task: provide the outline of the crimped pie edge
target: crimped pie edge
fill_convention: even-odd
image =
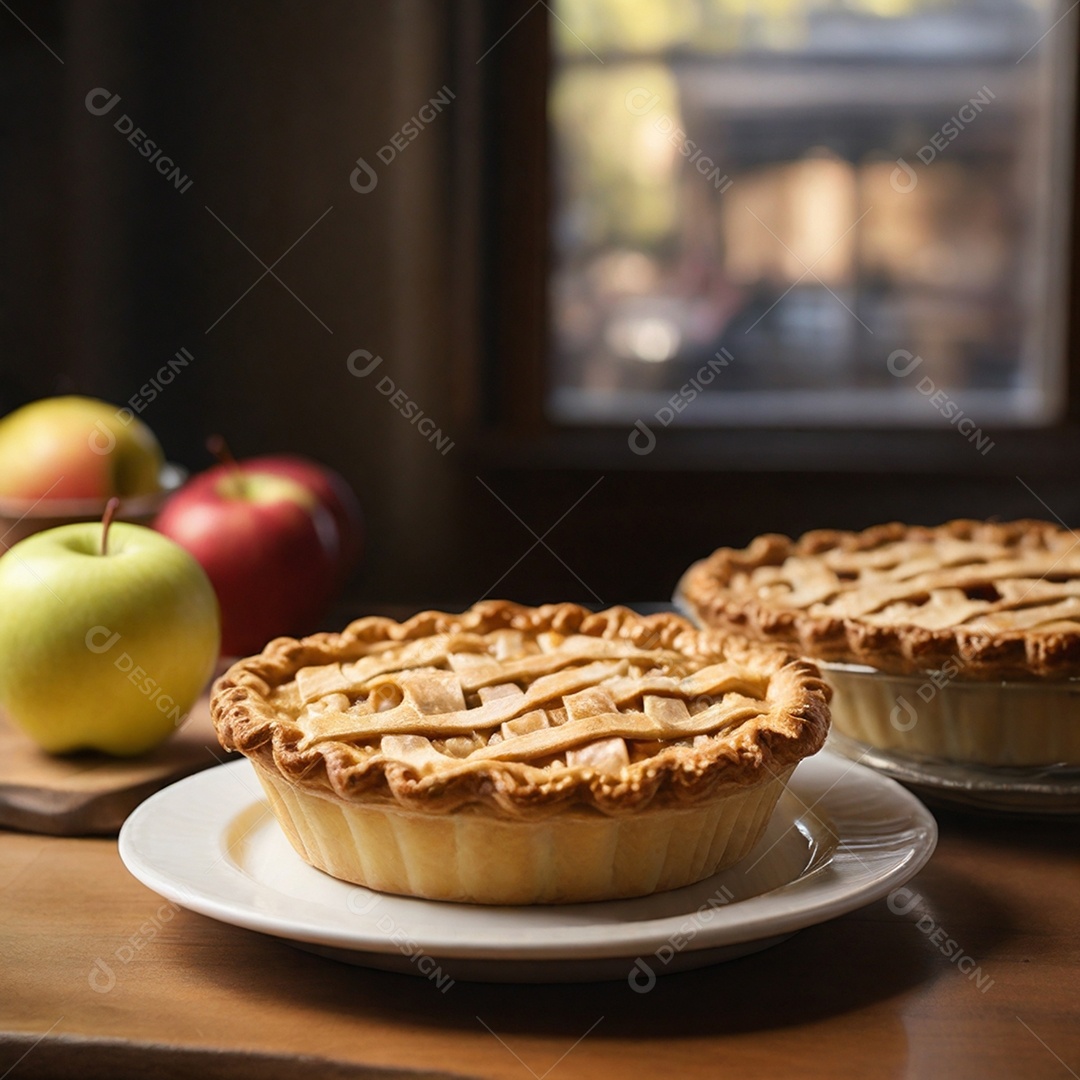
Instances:
[[[821,749],[828,729],[830,691],[817,668],[774,647],[752,643],[715,630],[699,631],[679,615],[668,613],[642,616],[620,606],[597,613],[571,603],[530,607],[500,600],[484,601],[459,614],[426,610],[401,623],[377,615],[356,620],[341,632],[273,640],[258,655],[238,661],[214,683],[210,713],[224,749],[236,750],[309,792],[348,803],[394,803],[413,812],[434,813],[480,809],[510,818],[536,818],[567,809],[591,809],[614,815],[653,806],[689,808],[774,775]],[[419,777],[402,763],[357,761],[346,743],[327,741],[300,752],[269,699],[272,688],[289,682],[300,668],[352,659],[350,647],[380,640],[406,641],[446,632],[486,633],[503,628],[623,637],[640,644],[738,660],[769,676],[768,713],[740,726],[740,737],[699,748],[672,745],[612,776],[581,766],[549,766],[542,770],[522,762],[488,760],[448,777],[440,773]]]
[[[781,563],[790,556],[805,556],[840,547],[860,551],[907,538],[932,539],[936,536],[1007,544],[1069,532],[1055,524],[1035,519],[1022,519],[1001,523],[959,518],[936,526],[912,526],[897,521],[858,531],[815,529],[794,540],[782,534],[762,534],[743,549],[721,548],[689,567],[676,588],[676,600],[704,625],[789,649],[813,660],[863,664],[891,674],[914,674],[955,666],[961,679],[1069,678],[1080,675],[1080,632],[1010,631],[989,635],[962,627],[931,630],[909,624],[881,627],[858,620],[777,607],[751,596],[728,591],[727,586],[734,574]]]

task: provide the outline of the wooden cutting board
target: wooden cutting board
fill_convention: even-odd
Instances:
[[[114,835],[130,812],[145,798],[178,779],[231,758],[218,744],[209,715],[209,690],[197,702],[183,726],[154,751],[131,760],[90,752],[54,757],[43,752],[0,713],[0,827],[56,835]]]

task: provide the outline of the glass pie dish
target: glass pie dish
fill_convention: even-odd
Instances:
[[[945,670],[905,675],[892,674],[862,665],[817,661],[818,666],[832,688],[830,749],[875,768],[915,789],[931,801],[947,801],[981,809],[1042,813],[1080,813],[1080,680],[1045,681],[976,681],[951,678]]]
[[[817,661],[834,690],[832,713],[834,727],[843,735],[879,749],[931,759],[989,767],[1051,769],[1080,768],[1080,680],[1052,681],[995,681],[949,680],[944,670],[906,675],[883,672],[867,666]]]

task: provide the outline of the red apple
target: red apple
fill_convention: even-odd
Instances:
[[[193,478],[168,499],[154,527],[187,549],[204,568],[218,596],[222,618],[222,653],[236,655],[255,653],[276,636],[311,630],[333,597],[339,583],[340,536],[334,517],[310,490],[289,477],[250,468],[248,463],[220,464]]]
[[[245,468],[287,477],[296,481],[313,492],[318,499],[330,512],[337,523],[341,542],[340,563],[340,576],[343,581],[357,564],[363,549],[364,533],[363,519],[359,501],[353,489],[341,475],[323,464],[303,456],[290,454],[260,456],[246,460]]]

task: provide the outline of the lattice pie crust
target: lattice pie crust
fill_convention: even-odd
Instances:
[[[222,744],[250,757],[282,825],[302,857],[337,877],[395,893],[483,903],[565,902],[647,894],[701,880],[746,854],[758,839],[795,764],[821,746],[828,726],[827,691],[815,668],[778,651],[699,631],[674,615],[641,617],[621,607],[595,614],[570,603],[533,608],[492,600],[458,615],[427,611],[401,624],[377,617],[358,620],[341,633],[271,642],[261,655],[237,663],[215,685],[211,710]]]
[[[855,533],[826,530],[811,532],[795,541],[776,535],[759,536],[745,550],[722,548],[687,570],[676,592],[676,603],[701,623],[785,646],[815,660],[837,662],[841,667],[826,666],[825,675],[836,692],[831,714],[837,730],[872,746],[945,761],[1016,767],[1080,766],[1080,536],[1047,522],[1027,520],[1000,524],[960,519],[935,528],[890,524]],[[844,670],[843,665],[865,665],[861,670]]]

